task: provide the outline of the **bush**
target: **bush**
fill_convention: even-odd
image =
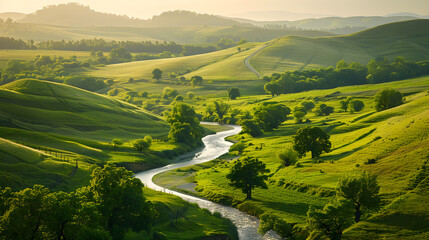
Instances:
[[[298,155],[295,151],[291,149],[287,149],[286,151],[278,153],[277,157],[280,161],[283,167],[288,167],[286,166],[294,165],[298,160]]]
[[[402,93],[393,89],[383,89],[385,90],[381,90],[375,95],[374,100],[375,107],[376,111],[381,111],[397,106],[401,105],[403,102],[403,97]]]
[[[361,111],[364,107],[365,106],[363,102],[364,101],[356,100],[351,100],[348,105],[349,105],[349,109],[351,113],[356,112],[357,112]]]

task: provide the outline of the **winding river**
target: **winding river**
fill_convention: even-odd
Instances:
[[[228,152],[229,148],[232,144],[232,143],[225,140],[226,137],[238,134],[241,130],[240,126],[228,125],[233,128],[233,129],[206,136],[202,140],[204,144],[203,148],[179,157],[180,162],[162,167],[138,173],[134,176],[141,180],[146,186],[155,190],[165,192],[176,195],[189,202],[196,203],[202,208],[206,208],[212,212],[220,212],[222,216],[228,218],[236,225],[240,239],[245,240],[264,240],[279,239],[277,235],[272,231],[268,232],[265,236],[261,236],[257,231],[259,224],[259,219],[231,207],[221,205],[207,200],[184,194],[161,187],[155,184],[152,179],[155,175],[173,169],[184,167],[209,161],[215,159]],[[216,123],[209,123],[214,125]]]

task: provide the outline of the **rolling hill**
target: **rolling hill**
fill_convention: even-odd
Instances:
[[[415,61],[429,59],[429,20],[413,20],[388,24],[357,33],[349,35],[330,37],[308,38],[296,36],[288,36],[272,42],[274,43],[255,56],[251,61],[252,65],[265,76],[275,72],[282,72],[290,70],[303,70],[301,69],[335,66],[338,61],[342,59],[348,62],[356,61],[365,64],[371,59],[379,56],[383,56],[391,60],[398,56],[402,56],[409,60]]]

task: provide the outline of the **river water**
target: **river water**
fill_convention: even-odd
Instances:
[[[212,212],[220,212],[222,216],[228,218],[236,225],[240,240],[265,240],[280,239],[274,232],[270,231],[265,236],[261,236],[257,231],[259,224],[259,219],[231,207],[221,205],[207,200],[184,194],[161,187],[155,184],[152,179],[155,175],[173,169],[184,167],[209,161],[215,159],[228,152],[229,148],[232,144],[232,143],[225,140],[226,137],[238,134],[241,130],[240,126],[227,125],[233,128],[233,129],[206,136],[202,140],[204,144],[204,147],[193,152],[184,155],[178,158],[182,161],[177,163],[135,174],[135,177],[139,178],[146,186],[155,190],[164,192],[176,195],[189,202],[198,204],[201,208],[205,208]]]

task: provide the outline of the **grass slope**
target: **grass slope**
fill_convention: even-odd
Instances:
[[[423,77],[390,83],[343,87],[329,90],[318,90],[301,93],[283,95],[274,98],[262,96],[249,96],[226,102],[242,109],[249,109],[264,102],[275,102],[282,103],[292,108],[304,100],[314,100],[317,104],[324,103],[335,108],[335,112],[329,116],[317,116],[313,113],[308,113],[307,117],[312,123],[295,124],[293,119],[287,120],[276,130],[266,133],[261,137],[253,138],[246,134],[239,135],[233,139],[243,142],[247,146],[243,154],[258,158],[264,162],[271,171],[267,189],[255,189],[252,201],[243,201],[246,195],[229,186],[225,176],[228,172],[231,163],[226,160],[171,171],[155,177],[157,183],[206,197],[212,200],[234,205],[240,209],[256,215],[267,213],[277,215],[289,222],[296,222],[304,226],[307,210],[310,205],[320,207],[333,198],[338,180],[343,174],[358,172],[364,170],[377,175],[384,205],[380,211],[372,216],[365,216],[363,221],[346,231],[345,239],[362,239],[369,232],[369,239],[381,238],[394,239],[425,239],[429,227],[428,222],[429,210],[425,204],[428,200],[427,167],[429,148],[429,77]],[[332,152],[323,154],[320,159],[314,160],[308,155],[299,161],[300,167],[291,166],[282,169],[275,154],[292,146],[292,137],[298,129],[307,125],[319,126],[331,135]],[[394,87],[407,95],[405,104],[382,112],[375,112],[373,108],[373,97],[377,90],[386,87]],[[339,111],[340,106],[339,102],[348,96],[364,101],[366,106],[362,112],[354,113]],[[365,164],[370,159],[376,159],[375,164]]]
[[[409,60],[423,60],[429,58],[429,20],[412,20],[409,21],[393,23],[380,26],[364,31],[350,35],[334,37],[326,37],[310,38],[295,36],[289,36],[279,39],[254,57],[251,62],[256,69],[265,75],[268,75],[275,72],[282,72],[290,70],[300,70],[308,68],[313,68],[335,66],[338,61],[342,59],[348,62],[356,61],[366,64],[369,60],[378,56],[383,56],[389,59],[392,59],[398,56],[402,56]]]

